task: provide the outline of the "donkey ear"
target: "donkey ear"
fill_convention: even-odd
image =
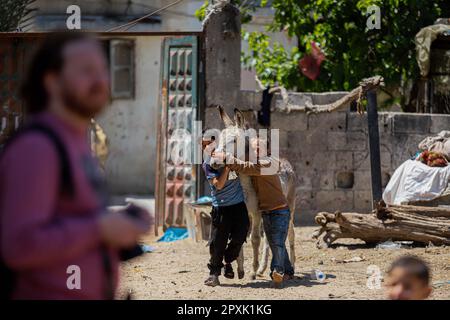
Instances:
[[[234,111],[234,118],[235,122],[239,128],[249,129],[248,128],[248,123],[245,118],[244,115],[239,109],[235,108]]]
[[[234,125],[234,122],[232,120],[224,110],[222,106],[217,106],[217,107],[219,111],[220,115],[221,118],[224,123],[225,127],[229,127]]]

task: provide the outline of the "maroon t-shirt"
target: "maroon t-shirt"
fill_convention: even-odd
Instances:
[[[0,160],[0,252],[4,261],[16,274],[16,283],[12,298],[25,299],[104,299],[107,282],[102,255],[103,251],[98,228],[98,216],[105,211],[104,191],[97,188],[98,173],[97,166],[91,156],[86,130],[75,127],[52,113],[44,113],[37,116],[32,120],[50,127],[58,135],[65,146],[69,160],[74,192],[71,197],[62,195],[60,189],[60,159],[56,148],[51,140],[40,132],[28,132],[18,137],[5,151]],[[118,258],[116,252],[108,252],[112,269],[113,289],[117,287]],[[80,289],[74,288],[73,270],[69,267],[74,265],[80,269]]]

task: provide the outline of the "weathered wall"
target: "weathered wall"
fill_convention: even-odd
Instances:
[[[317,211],[354,210],[365,213],[371,209],[371,184],[367,122],[367,116],[351,112],[340,112],[309,115],[299,111],[288,113],[274,111],[271,115],[271,127],[280,129],[280,153],[294,165],[298,178],[297,223],[310,223]],[[380,112],[379,117],[380,143],[383,186],[385,186],[395,169],[403,162],[414,155],[418,150],[417,145],[423,138],[443,130],[450,130],[450,115],[394,113]],[[307,94],[316,105],[332,102],[342,95],[342,93],[323,93],[321,94]],[[260,94],[244,92],[242,102],[257,109],[260,99]],[[301,94],[289,94],[292,100],[302,100]],[[276,98],[275,104],[281,99]]]
[[[135,99],[115,99],[105,113],[97,119],[107,136],[109,143],[109,154],[106,164],[106,175],[111,192],[115,194],[137,194],[154,193],[156,162],[156,142],[158,118],[161,45],[162,37],[150,37],[142,36],[132,38],[135,42]]]

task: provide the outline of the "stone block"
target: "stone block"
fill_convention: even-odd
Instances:
[[[367,133],[368,131],[368,125],[367,112],[361,115],[355,112],[349,112],[347,115],[347,131],[355,131]],[[392,128],[392,113],[378,113],[378,123],[380,135],[382,133],[390,133]]]
[[[334,177],[335,175],[333,171],[326,171],[327,168],[323,168],[323,171],[320,172],[319,185],[319,189],[322,190],[334,190],[335,188],[335,181]]]
[[[317,192],[316,197],[316,203],[318,211],[327,211],[334,212],[337,210],[344,211],[348,211],[353,209],[353,191],[331,190],[330,191],[326,190],[322,190]]]
[[[367,150],[368,140],[367,142],[367,137],[364,133],[360,132],[334,132],[330,131],[332,132],[328,132],[328,146],[329,150],[350,151]]]
[[[327,137],[327,133],[319,128],[315,130],[301,131],[288,131],[288,141],[290,148],[299,149],[312,154],[327,150],[327,142],[326,144]]]
[[[392,158],[392,169],[397,168],[400,164],[414,156],[419,150],[417,144],[429,134],[421,134],[423,135],[415,134],[398,134],[392,135],[392,146],[391,150]]]
[[[282,152],[280,151],[288,149],[289,145],[288,140],[288,135],[287,131],[283,130],[280,130],[279,133],[279,142],[280,154],[282,154]]]
[[[370,154],[368,149],[367,151],[353,152],[354,170],[370,170]],[[389,171],[392,167],[392,156],[390,150],[384,145],[380,145],[380,156],[381,168]]]
[[[372,194],[370,190],[363,191],[357,190],[358,191],[354,191],[354,210],[360,213],[369,213],[372,209]]]
[[[314,104],[318,105],[322,105],[332,103],[343,97],[343,96],[349,92],[345,92],[342,91],[338,92],[328,92],[316,93],[312,93],[311,96],[313,103]]]
[[[327,140],[328,150],[333,150],[337,151],[342,150],[348,150],[347,145],[347,133],[345,132],[329,132],[327,133],[328,137]]]
[[[430,132],[431,120],[430,115],[426,114],[416,114],[396,113],[393,117],[393,130],[394,134],[401,133],[420,133],[424,134],[424,133],[428,134]]]
[[[378,120],[379,126],[379,132],[382,133],[389,133],[389,135],[392,131],[393,123],[393,117],[392,113],[379,113],[379,122]]]
[[[355,180],[354,186],[354,190],[371,190],[371,174],[370,170],[359,170],[354,172]]]
[[[239,100],[237,106],[240,110],[258,110],[259,108],[259,104],[262,100],[256,100],[256,91],[242,90],[240,92]]]
[[[368,148],[368,135],[364,133],[360,132],[347,132],[347,146],[345,150],[353,151],[356,150],[367,150]]]
[[[285,113],[276,111],[271,114],[271,128],[281,129],[288,131],[303,131],[307,130],[307,115],[303,112],[298,111],[294,111],[290,113]]]
[[[384,169],[391,169],[392,167],[392,158],[391,153],[386,147],[382,146],[380,146],[380,156],[381,168]]]
[[[313,189],[312,184],[312,180],[311,176],[305,173],[303,174],[296,172],[297,176],[297,188],[298,192],[310,191]]]
[[[307,135],[307,132],[301,131],[288,131],[284,130],[287,134],[287,139],[288,147],[292,153],[297,153],[303,150],[306,146],[308,144],[306,139]]]
[[[350,151],[339,151],[341,152],[336,152],[334,169],[337,171],[352,171],[354,167],[353,158],[353,153]]]
[[[330,112],[332,113],[327,113],[313,114],[309,115],[308,120],[308,129],[320,128],[327,131],[345,131],[347,126],[347,113],[343,112]]]
[[[367,113],[365,113],[361,115],[355,112],[349,112],[347,115],[347,130],[350,131],[354,131],[367,132],[368,130]]]
[[[312,210],[316,209],[316,200],[312,191],[308,191],[299,189],[297,189],[297,193],[296,210],[301,212],[305,210]]]
[[[450,115],[442,115],[432,114],[431,116],[430,114],[431,123],[430,132],[433,133],[438,133],[443,130],[450,130]]]
[[[289,93],[289,103],[298,106],[305,106],[307,103],[312,104],[312,99],[310,94],[306,93]]]
[[[370,170],[370,160],[369,151],[361,151],[359,152],[353,152],[354,169],[357,170]]]

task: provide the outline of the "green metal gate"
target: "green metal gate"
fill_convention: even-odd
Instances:
[[[199,102],[198,86],[199,80],[198,63],[198,37],[193,36],[185,37],[172,37],[164,39],[162,51],[162,69],[160,106],[160,126],[158,132],[158,158],[156,196],[156,212],[157,226],[184,226],[184,204],[195,200],[198,194],[198,166],[195,165],[194,160],[197,156],[196,143],[193,138],[197,129],[196,124],[199,114],[198,108]]]

